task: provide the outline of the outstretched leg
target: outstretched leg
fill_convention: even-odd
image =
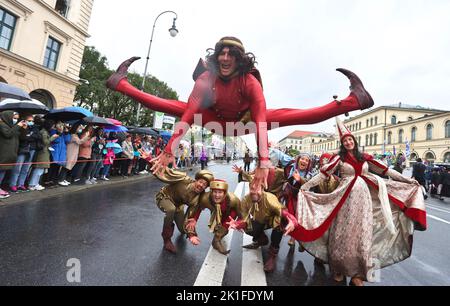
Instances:
[[[137,57],[132,57],[121,64],[115,73],[109,77],[105,85],[112,90],[122,93],[136,100],[146,107],[155,111],[163,112],[180,118],[187,108],[187,103],[179,101],[163,99],[144,92],[136,88],[130,84],[127,79],[128,68],[132,63],[141,58]]]
[[[365,89],[361,81],[357,75],[350,71],[345,69],[340,68],[336,70],[346,75],[349,79],[351,84],[350,88],[351,92],[349,96],[343,100],[338,101],[336,100],[322,106],[308,109],[290,109],[286,108],[280,109],[268,109],[266,118],[268,123],[268,127],[270,130],[272,122],[277,122],[279,127],[304,124],[313,124],[321,122],[336,116],[341,115],[354,110],[361,110],[372,107],[374,103],[369,93]]]

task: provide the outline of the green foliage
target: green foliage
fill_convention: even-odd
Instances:
[[[114,118],[123,122],[124,125],[148,126],[152,126],[153,122],[153,111],[141,106],[140,120],[137,124],[136,120],[136,116],[139,103],[124,95],[107,89],[105,85],[107,78],[115,71],[108,68],[107,58],[104,56],[92,46],[85,47],[80,74],[80,78],[89,81],[89,84],[83,83],[77,87],[75,98],[77,105],[88,109],[97,115],[104,117]],[[161,98],[178,100],[178,94],[165,83],[152,76],[148,76],[145,85],[145,92],[150,93]],[[128,81],[137,88],[141,88],[143,77],[135,73],[128,73]]]
[[[289,148],[288,155],[289,155],[293,157],[298,156],[300,153],[300,151],[291,148],[290,150]]]

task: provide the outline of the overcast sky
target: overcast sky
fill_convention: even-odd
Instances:
[[[174,38],[170,37],[168,30],[172,24],[173,14],[164,14],[157,20],[150,58],[148,72],[166,83],[178,93],[181,101],[186,101],[193,87],[192,73],[199,58],[204,58],[207,48],[212,47],[222,36],[236,36],[242,40],[247,51],[253,52],[256,56],[263,81],[267,108],[307,108],[322,105],[331,101],[334,94],[344,99],[348,94],[348,80],[334,69],[341,67],[351,70],[358,74],[375,101],[375,107],[399,102],[447,110],[450,93],[450,0],[379,0],[375,1],[343,0],[338,1],[326,0],[305,1],[301,0],[258,1],[246,0],[213,1],[177,0],[131,0],[123,1],[95,0],[89,29],[90,37],[86,44],[95,46],[108,59],[110,68],[115,68],[124,60],[132,56],[142,56],[141,60],[132,64],[132,70],[143,74],[153,24],[157,15],[166,10],[175,11],[178,15],[176,25],[180,33]],[[334,119],[318,124],[281,128],[269,133],[269,139],[277,141],[295,129],[325,132],[334,132]],[[361,112],[355,111],[349,115],[354,116]]]

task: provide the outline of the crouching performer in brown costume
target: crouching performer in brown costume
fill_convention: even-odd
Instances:
[[[253,236],[253,242],[243,248],[255,249],[267,243],[267,241],[263,241],[259,238],[264,235],[264,229],[272,228],[271,243],[269,250],[269,258],[265,261],[264,270],[267,272],[271,272],[275,269],[276,259],[279,249],[280,243],[282,239],[284,228],[284,235],[287,235],[297,227],[297,222],[295,217],[289,213],[285,206],[280,203],[274,194],[262,191],[262,186],[253,190],[241,201],[239,212],[242,218],[241,220],[230,220],[229,225],[231,229],[244,230],[248,234]]]
[[[234,193],[228,192],[228,185],[226,181],[217,179],[210,182],[210,192],[203,193],[200,197],[199,205],[195,206],[189,207],[187,214],[186,226],[185,230],[191,242],[197,235],[195,228],[197,221],[202,211],[206,208],[210,210],[211,214],[209,225],[210,231],[214,233],[214,237],[212,241],[212,247],[222,254],[227,255],[230,251],[225,248],[222,243],[222,239],[227,235],[229,226],[227,222],[230,218],[234,220],[238,215],[238,211],[240,204],[240,200]]]
[[[166,168],[164,172],[160,175],[154,175],[161,181],[168,184],[162,188],[156,195],[156,202],[159,209],[165,213],[162,234],[164,242],[164,249],[172,253],[176,253],[176,249],[171,240],[174,232],[174,220],[180,233],[185,233],[184,228],[185,215],[184,210],[186,204],[189,207],[198,205],[200,197],[209,185],[214,179],[213,175],[210,171],[204,170],[197,172],[195,176],[195,180],[191,178],[185,173]],[[195,240],[190,240],[194,245],[197,244]]]

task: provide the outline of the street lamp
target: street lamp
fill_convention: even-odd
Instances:
[[[168,10],[168,11],[161,12],[155,19],[152,30],[148,51],[146,59],[146,63],[144,71],[143,82],[142,80],[141,90],[144,91],[145,81],[146,81],[148,65],[151,48],[152,45],[154,32],[156,24],[157,21],[160,16],[166,13],[171,13],[175,14],[175,18],[174,16],[173,21],[172,27],[169,30],[171,37],[175,37],[178,33],[178,31],[175,24],[177,18],[177,14],[173,11]],[[139,103],[136,117],[137,125],[139,125],[139,121],[140,115],[141,106]]]

